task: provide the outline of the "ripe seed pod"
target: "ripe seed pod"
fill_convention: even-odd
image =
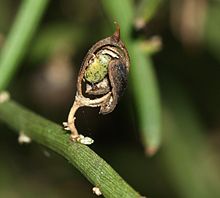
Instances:
[[[120,28],[117,23],[115,33],[111,36],[101,40],[94,44],[88,52],[85,57],[80,70],[77,83],[77,91],[79,95],[83,95],[85,97],[90,98],[95,95],[104,95],[111,91],[111,95],[101,104],[100,113],[105,114],[109,113],[113,111],[117,104],[119,99],[123,93],[125,89],[127,84],[127,80],[130,64],[128,52],[124,44],[120,39]],[[85,84],[85,91],[83,91],[83,84]]]
[[[72,140],[76,141],[80,141],[82,143],[87,143],[88,137],[84,138],[78,134],[78,132],[75,126],[75,114],[78,108],[85,106],[94,107],[100,107],[100,114],[106,114],[112,112],[116,106],[126,87],[130,63],[128,52],[124,44],[120,39],[120,28],[118,24],[116,24],[116,29],[115,33],[111,36],[101,40],[94,44],[88,52],[85,57],[82,63],[79,73],[77,83],[77,90],[74,102],[70,110],[68,117],[68,122],[63,123],[65,129],[71,131],[71,136]]]

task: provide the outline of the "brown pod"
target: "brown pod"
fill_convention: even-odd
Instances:
[[[116,106],[125,89],[127,85],[127,82],[128,72],[124,64],[119,60],[113,60],[109,65],[108,72],[109,70],[109,78],[112,89],[111,88],[112,98],[110,96],[109,98],[106,102],[102,104],[100,109],[100,113],[105,114],[112,112]]]
[[[111,91],[111,95],[101,104],[100,113],[105,114],[109,113],[113,111],[117,104],[119,99],[123,93],[125,89],[127,84],[127,80],[130,64],[128,52],[124,44],[120,39],[120,28],[117,24],[115,33],[110,37],[101,40],[92,46],[86,55],[82,63],[78,78],[77,85],[77,90],[78,94],[91,99],[95,97],[101,97]]]
[[[108,37],[100,41],[93,45],[86,55],[82,63],[78,77],[77,84],[77,90],[74,102],[70,110],[68,117],[68,121],[63,123],[66,130],[70,130],[72,140],[87,143],[88,138],[84,138],[84,136],[80,136],[75,126],[75,114],[78,108],[85,106],[92,107],[100,107],[100,114],[107,114],[113,111],[116,106],[126,87],[130,63],[128,52],[124,44],[120,39],[120,28],[117,23],[115,33],[110,37]]]

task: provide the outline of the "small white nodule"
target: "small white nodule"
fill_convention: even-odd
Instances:
[[[65,130],[69,131],[70,129],[67,122],[63,122],[64,130]]]
[[[10,94],[7,92],[6,91],[2,91],[1,93],[0,91],[0,103],[2,103],[8,101],[10,98]]]
[[[98,196],[102,195],[102,194],[100,190],[98,187],[93,187],[92,191],[94,191],[92,192]]]
[[[78,135],[80,136],[76,139],[77,141],[78,142],[79,142],[83,144],[88,145],[92,144],[94,141],[92,138],[88,137],[84,137],[83,135]]]
[[[31,142],[31,138],[29,137],[25,134],[23,133],[25,132],[20,132],[18,139],[19,144],[27,143],[25,144],[27,144]]]

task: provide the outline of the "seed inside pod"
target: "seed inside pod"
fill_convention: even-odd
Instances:
[[[85,72],[85,79],[89,82],[93,84],[97,83],[104,79],[108,72],[108,65],[111,59],[112,58],[108,55],[102,54],[97,54],[99,55],[95,55],[95,56],[89,65],[86,71]]]
[[[70,111],[68,118],[68,122],[69,123],[65,124],[66,129],[70,129],[73,137],[77,137],[78,133],[74,123],[75,119],[74,117],[75,113],[79,107],[85,106],[94,107],[100,107],[100,114],[106,114],[112,112],[115,108],[127,85],[127,80],[130,64],[128,52],[124,44],[120,39],[120,28],[117,23],[115,33],[111,36],[101,40],[92,46],[86,55],[82,63],[78,77],[77,84],[77,90],[74,103]]]

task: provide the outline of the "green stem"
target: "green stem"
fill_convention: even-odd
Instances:
[[[134,0],[113,0],[109,1],[103,0],[102,3],[106,13],[113,20],[118,22],[121,27],[121,35],[122,39],[127,47],[130,55],[131,63],[130,74],[131,78],[132,92],[134,96],[135,101],[139,118],[140,131],[142,136],[142,141],[146,149],[146,153],[151,156],[155,154],[159,147],[161,143],[161,111],[159,90],[155,73],[152,61],[150,55],[146,55],[143,51],[138,44],[139,42],[130,37],[130,32],[132,28],[133,23],[135,14],[134,11]],[[150,16],[154,16],[156,13],[156,8],[152,10]],[[153,1],[155,2],[159,0]]]
[[[118,198],[118,197],[129,198],[134,198],[141,196],[121,178],[117,172],[113,170],[109,164],[108,164],[100,157],[93,151],[88,147],[82,144],[78,143],[74,143],[70,140],[69,135],[64,131],[62,127],[31,112],[20,105],[10,100],[1,104],[0,105],[0,119],[18,132],[23,131],[27,135],[33,140],[47,147],[63,156],[81,172],[94,186],[97,186],[105,197]]]
[[[32,38],[42,16],[45,10],[47,4],[50,0],[23,0],[23,2],[16,17],[16,19],[8,37],[1,52],[0,57],[0,91],[6,88],[14,74],[27,49],[27,47]]]
[[[132,57],[131,62],[132,67],[131,68],[131,75],[132,83],[131,83],[135,101],[136,103],[136,107],[138,114],[138,119],[141,132],[142,140],[146,150],[146,154],[150,156],[154,155],[157,151],[161,143],[161,112],[159,95],[159,91],[155,74],[152,61],[149,56],[145,56],[143,51],[139,47],[138,43],[133,42],[133,45],[129,45],[129,49],[131,57]]]

